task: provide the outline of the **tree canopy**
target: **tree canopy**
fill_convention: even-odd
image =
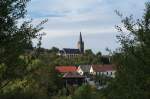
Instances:
[[[148,86],[150,85],[150,60],[150,2],[147,2],[146,5],[142,19],[133,20],[133,16],[127,17],[124,18],[121,14],[117,13],[121,16],[124,27],[128,32],[128,33],[123,31],[122,27],[117,26],[118,31],[122,33],[116,37],[118,38],[118,39],[121,45],[120,49],[114,53],[114,61],[117,65],[117,69],[116,78],[115,78],[107,89],[106,93],[105,93],[108,99],[148,99],[150,96],[149,90],[150,92],[150,90]]]
[[[43,21],[39,24],[35,26],[31,24],[32,20],[27,21],[24,19],[27,11],[26,9],[27,3],[31,0],[1,0],[0,3],[0,52],[0,97],[8,99],[12,99],[13,97],[12,96],[20,98],[19,97],[19,93],[21,99],[21,95],[25,94],[26,91],[31,89],[38,88],[36,89],[40,88],[35,85],[39,84],[37,82],[36,84],[34,79],[30,79],[31,77],[34,73],[32,69],[31,68],[35,69],[39,63],[39,61],[37,60],[31,60],[31,59],[30,55],[26,55],[26,50],[29,49],[33,48],[32,44],[32,40],[35,39],[39,39],[43,33],[40,33],[40,30],[44,27],[40,26],[46,22],[45,20]],[[32,90],[33,94],[38,92]],[[32,97],[31,94],[33,95],[31,92],[29,96],[29,93],[28,96]],[[17,96],[14,95],[17,94]],[[28,82],[33,82],[31,83]]]

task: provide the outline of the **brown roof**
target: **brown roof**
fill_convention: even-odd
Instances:
[[[97,72],[101,72],[112,71],[116,69],[114,68],[115,66],[111,64],[112,65],[92,65],[93,70]]]
[[[68,72],[70,73],[65,73],[63,76],[63,78],[83,78],[85,77],[76,72]]]

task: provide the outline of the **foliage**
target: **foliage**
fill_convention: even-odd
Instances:
[[[31,0],[1,0],[0,3],[0,54],[0,98],[5,99],[28,99],[32,98],[41,99],[45,99],[47,96],[47,90],[42,86],[40,84],[36,78],[37,78],[36,74],[40,67],[38,66],[41,64],[39,60],[31,55],[26,53],[28,51],[26,50],[31,50],[33,49],[32,42],[33,39],[37,39],[41,40],[43,33],[40,33],[40,30],[44,28],[41,25],[45,23],[47,20],[42,21],[41,23],[35,26],[32,25],[30,20],[28,21],[24,21],[25,15],[27,11],[25,10],[27,3]],[[39,42],[38,46],[39,47],[40,46],[40,42]],[[21,19],[24,22],[20,22]]]
[[[95,54],[91,51],[93,50],[88,49],[90,50],[85,50],[85,53],[81,56],[75,57],[77,58],[68,59],[62,56],[60,56],[58,55],[59,51],[59,49],[55,47],[50,48],[52,49],[46,49],[42,48],[42,53],[44,53],[44,54],[40,56],[42,60],[46,62],[48,64],[52,64],[56,66],[64,65],[68,66],[66,65],[76,65],[74,66],[89,64],[101,64],[102,62],[103,61],[102,58],[101,52],[99,52]],[[103,62],[104,64],[105,62],[105,61]]]
[[[114,55],[114,62],[118,65],[117,67],[116,80],[115,78],[106,90],[105,94],[108,99],[149,99],[150,95],[150,87],[149,89],[150,81],[150,35],[150,2],[147,2],[146,5],[145,13],[144,14],[143,19],[139,19],[136,21],[134,21],[132,16],[123,18],[123,16],[120,14],[119,14],[123,19],[122,22],[123,23],[125,28],[130,32],[128,33],[123,32],[122,28],[118,26],[117,25],[117,29],[121,32],[121,35],[117,36],[122,46],[119,50],[119,52],[115,52]]]
[[[96,89],[91,87],[92,86],[87,85],[83,85],[80,87],[75,91],[73,97],[72,95],[72,99],[99,99],[98,93],[97,93]]]

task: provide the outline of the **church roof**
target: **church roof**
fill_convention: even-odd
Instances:
[[[67,54],[80,54],[81,53],[79,49],[75,49],[67,48],[63,48],[63,51]]]

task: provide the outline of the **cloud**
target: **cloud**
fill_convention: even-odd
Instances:
[[[42,4],[42,1],[37,0],[36,2],[34,1],[31,5],[33,6],[28,8],[30,8],[29,12],[30,16],[31,17],[35,18],[35,22],[37,22],[41,20],[41,18],[48,18],[49,20],[45,27],[45,31],[47,31],[47,33],[55,31],[56,32],[58,31],[59,33],[54,33],[58,36],[60,36],[56,34],[64,34],[63,31],[68,31],[72,32],[79,31],[86,30],[92,32],[92,30],[97,33],[100,32],[107,31],[115,25],[115,22],[113,21],[116,21],[114,16],[111,16],[109,15],[110,11],[103,5],[101,5],[102,1],[103,0],[51,0],[43,3],[42,8],[39,9],[40,4]],[[101,30],[99,29],[104,28]],[[114,20],[111,19],[114,18]],[[106,28],[106,30],[103,29]],[[109,22],[109,27],[108,25]],[[106,14],[107,13],[109,14]]]
[[[85,35],[97,35],[97,36],[101,35],[105,37],[105,41],[111,42],[112,39],[106,37],[111,37],[108,35],[116,35],[117,31],[114,28],[114,26],[120,24],[120,18],[115,14],[114,10],[118,10],[124,14],[126,16],[130,16],[128,15],[132,14],[137,18],[141,18],[142,14],[143,14],[144,4],[144,3],[149,0],[31,0],[27,8],[28,10],[28,18],[32,18],[34,19],[33,23],[35,24],[39,23],[42,19],[48,19],[49,21],[44,26],[44,30],[42,31],[47,33],[47,34],[43,39],[44,42],[49,41],[48,39],[52,39],[55,43],[57,39],[58,36],[58,38],[62,37],[61,41],[62,40],[67,38],[64,37],[71,37],[79,35],[80,30]],[[96,39],[97,41],[92,42],[102,42],[101,40]],[[111,44],[112,48],[114,48],[115,44]]]
[[[99,28],[104,27],[112,27],[120,22],[120,19],[115,15],[114,10],[117,9],[124,13],[124,12],[128,12],[124,14],[126,15],[130,15],[132,10],[129,10],[135,7],[139,9],[133,9],[133,11],[136,10],[135,12],[136,15],[140,15],[141,17],[141,11],[143,11],[144,7],[144,3],[141,3],[141,0],[128,0],[124,1],[116,0],[43,0],[45,1],[39,0],[35,0],[31,2],[31,3],[28,7],[28,12],[29,17],[33,18],[36,20],[35,22],[45,18],[49,19],[49,22],[48,22],[46,27],[44,28],[47,30],[55,29],[64,31],[65,30],[72,30],[73,33],[75,29],[77,29],[81,30],[87,28],[87,30],[90,29],[94,29],[95,27]],[[138,1],[139,3],[136,2]]]

